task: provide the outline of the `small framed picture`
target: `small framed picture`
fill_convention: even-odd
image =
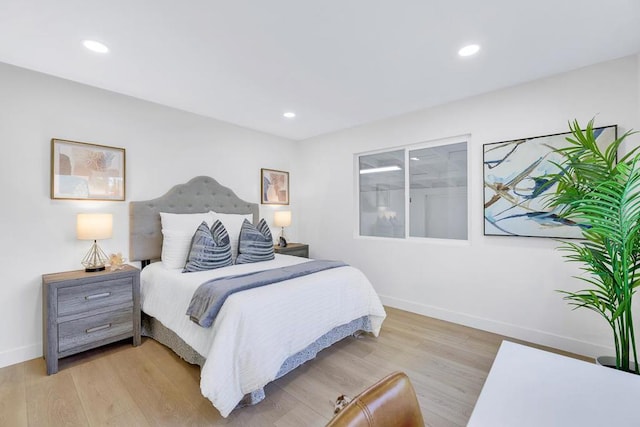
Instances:
[[[287,172],[263,168],[261,171],[261,204],[289,205],[289,173]]]
[[[125,149],[59,139],[51,139],[51,199],[125,201]]]

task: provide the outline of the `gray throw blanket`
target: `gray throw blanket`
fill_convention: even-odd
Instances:
[[[226,299],[234,293],[287,280],[325,270],[345,266],[343,261],[313,260],[308,262],[290,266],[213,279],[201,284],[195,292],[186,313],[192,321],[204,327],[210,327]]]

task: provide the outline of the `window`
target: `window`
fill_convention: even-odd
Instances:
[[[359,193],[359,235],[364,236],[371,236],[397,238],[432,238],[466,240],[468,235],[467,152],[467,141],[458,139],[437,142],[370,154],[358,155]]]
[[[405,153],[403,149],[389,152],[359,156],[360,236],[371,236],[405,238]]]

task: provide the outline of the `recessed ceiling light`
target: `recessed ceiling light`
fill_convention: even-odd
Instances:
[[[461,48],[458,52],[459,55],[463,57],[470,56],[475,54],[480,50],[480,46],[476,44],[471,44]]]
[[[109,52],[109,48],[105,45],[102,43],[92,40],[83,40],[83,45],[88,49],[94,52],[101,53],[105,53]]]
[[[417,157],[411,157],[410,160],[416,161],[421,160]]]
[[[292,118],[296,117],[296,114],[293,112],[286,112],[282,115],[286,118]]]

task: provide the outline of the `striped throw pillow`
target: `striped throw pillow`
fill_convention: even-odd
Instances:
[[[215,221],[210,230],[205,222],[202,222],[196,231],[192,239],[191,246],[185,267],[184,266],[183,273],[201,271],[214,269],[232,265],[231,250],[230,240],[227,232],[221,221]]]
[[[239,254],[236,260],[236,264],[252,263],[270,260],[274,259],[274,255],[273,240],[271,232],[265,220],[261,219],[256,227],[245,219],[240,232],[239,247]]]

